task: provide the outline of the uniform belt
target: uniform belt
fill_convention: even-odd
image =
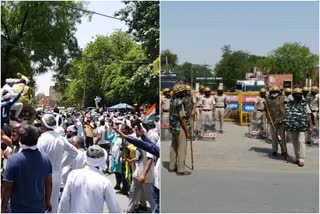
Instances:
[[[199,108],[200,108],[200,104],[199,106],[195,106]]]
[[[163,110],[163,112],[169,112],[169,110]]]
[[[211,109],[203,109],[203,111],[211,111]]]
[[[312,112],[319,112],[319,110],[312,110]]]
[[[217,107],[219,106],[217,106],[216,108],[225,108],[222,106]]]
[[[265,110],[262,110],[258,109],[257,111],[263,112]]]

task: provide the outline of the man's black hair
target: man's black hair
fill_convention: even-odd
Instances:
[[[32,146],[36,145],[38,140],[39,134],[39,132],[37,128],[33,126],[29,125],[24,125],[19,129],[20,139],[21,144],[27,145],[28,146]]]

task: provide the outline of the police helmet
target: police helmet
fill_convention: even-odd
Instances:
[[[280,88],[277,86],[273,86],[272,88],[271,86],[270,92],[280,92]]]
[[[293,94],[302,94],[302,92],[303,92],[301,88],[296,88],[293,90]]]
[[[178,93],[184,91],[185,89],[184,85],[183,85],[179,83],[177,84],[173,87],[173,91],[174,93]]]
[[[292,93],[292,89],[290,88],[285,88],[284,92],[287,93]]]
[[[185,90],[187,91],[191,91],[191,86],[189,85],[185,85]]]
[[[309,92],[309,88],[305,86],[306,87],[303,87],[302,91],[305,92]]]
[[[211,92],[211,91],[210,87],[205,87],[204,90],[206,92]]]
[[[312,92],[316,94],[319,92],[319,88],[316,86],[312,86],[311,89]]]

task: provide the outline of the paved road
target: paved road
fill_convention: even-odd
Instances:
[[[318,147],[307,147],[305,167],[301,168],[294,164],[271,156],[271,145],[262,140],[246,138],[245,134],[249,128],[239,126],[233,123],[225,123],[225,134],[218,134],[217,139],[213,141],[197,141],[193,144],[194,151],[195,169],[191,176],[179,177],[167,171],[169,157],[170,141],[162,141],[161,146],[161,155],[163,163],[161,174],[162,183],[161,196],[161,208],[162,212],[319,212],[319,164],[319,152]],[[288,152],[292,157],[294,154],[292,145],[288,143]],[[188,147],[187,165],[190,165],[190,150]]]

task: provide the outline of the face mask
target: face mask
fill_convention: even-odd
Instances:
[[[285,96],[288,96],[292,93],[285,93]]]
[[[294,99],[297,101],[301,101],[302,100],[302,96],[300,95],[294,95]]]
[[[279,96],[279,93],[274,93],[270,95],[272,98],[275,98]]]
[[[265,93],[261,93],[261,97],[266,97],[266,94]]]
[[[210,96],[210,92],[205,92],[205,96],[208,97]]]

